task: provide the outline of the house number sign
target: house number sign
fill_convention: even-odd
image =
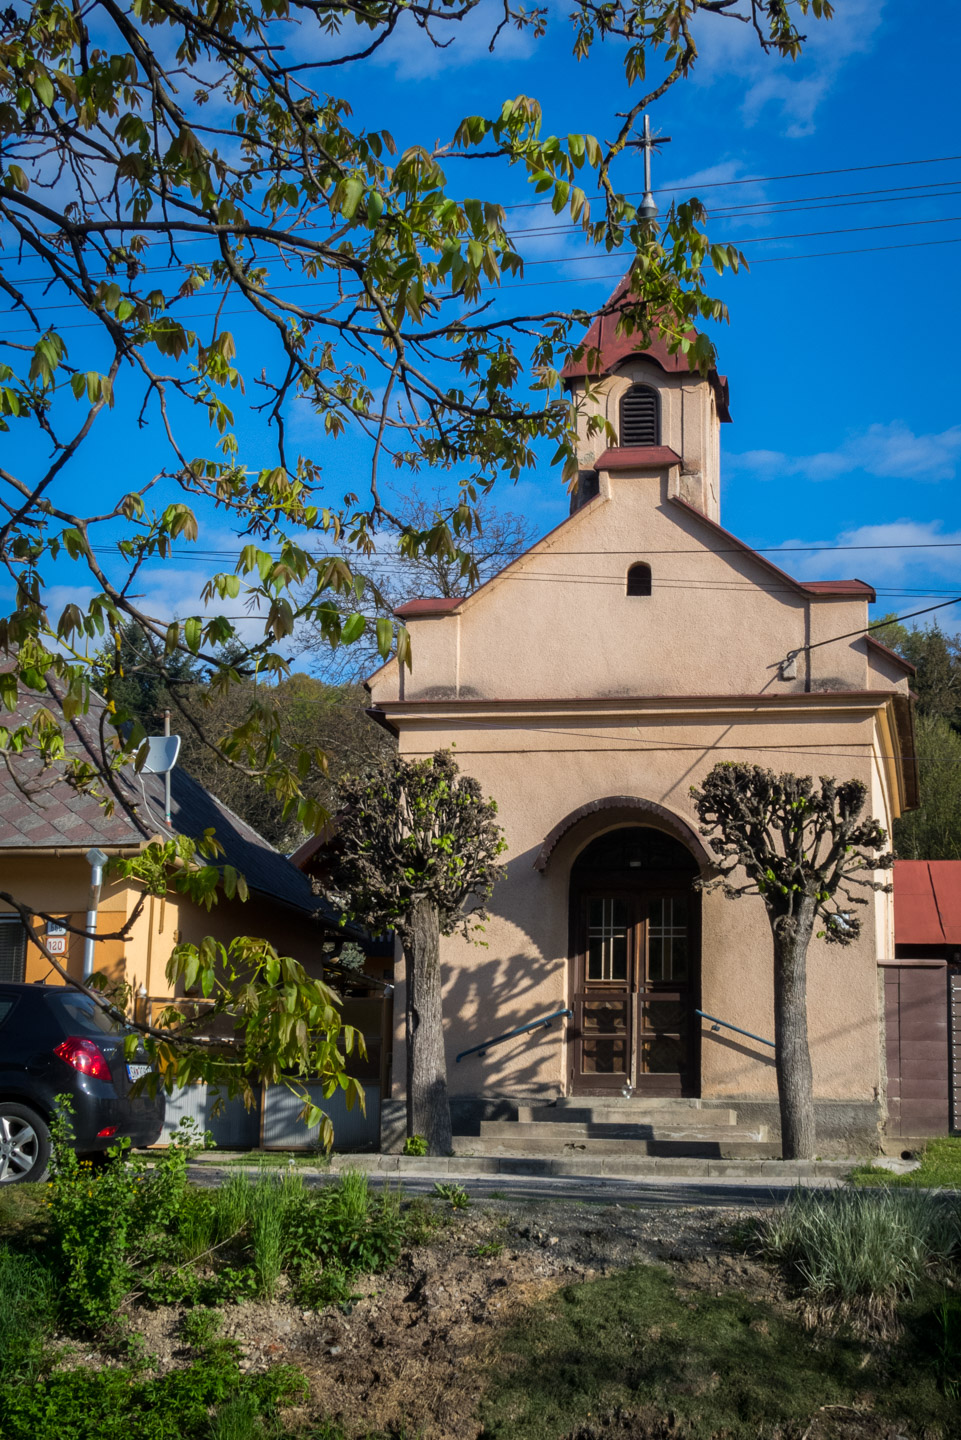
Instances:
[[[53,955],[65,955],[67,948],[67,933],[65,925],[54,921],[48,921],[45,928],[45,940],[48,951]]]

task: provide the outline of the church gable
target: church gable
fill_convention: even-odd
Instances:
[[[863,630],[874,591],[862,581],[801,583],[720,528],[720,422],[729,420],[727,381],[712,371],[706,377],[690,371],[683,354],[671,355],[661,340],[637,354],[637,338],[617,334],[617,302],[621,286],[584,341],[584,358],[563,372],[578,413],[580,475],[573,491],[571,517],[468,598],[417,600],[397,611],[411,629],[413,672],[404,675],[391,663],[369,681],[374,702],[395,700],[608,698],[636,696],[721,696],[866,689],[870,658],[862,635],[834,644],[833,637]]]
[[[459,602],[418,600],[397,612],[411,628],[414,670],[403,678],[404,699],[497,699],[715,694],[741,695],[804,689],[865,689],[868,665],[863,643],[821,647],[797,667],[793,679],[781,679],[779,667],[790,651],[803,648],[814,630],[822,637],[864,627],[871,588],[856,580],[831,589],[802,585],[739,542],[672,491],[678,464],[601,469],[598,495],[476,593]],[[373,698],[399,699],[397,669],[392,665],[372,679]]]

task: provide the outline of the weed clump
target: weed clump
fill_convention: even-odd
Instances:
[[[899,1302],[912,1298],[924,1282],[945,1276],[961,1250],[961,1217],[958,1207],[937,1196],[909,1191],[830,1191],[798,1190],[785,1205],[758,1223],[758,1243],[762,1255],[783,1265],[800,1284],[817,1318],[848,1317],[870,1326],[889,1323]]]

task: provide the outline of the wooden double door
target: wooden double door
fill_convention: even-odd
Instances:
[[[698,1093],[695,1010],[698,1003],[699,917],[698,897],[687,877],[664,876],[663,880],[649,874],[642,881],[595,878],[572,890],[573,1011],[571,1087],[574,1094],[623,1093],[629,1085],[637,1095],[693,1095]]]

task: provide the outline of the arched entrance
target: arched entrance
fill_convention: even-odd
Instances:
[[[604,833],[586,847],[575,860],[570,876],[572,997],[570,1077],[572,1094],[622,1093],[629,1084],[636,1095],[697,1095],[699,1087],[694,1009],[699,1003],[700,939],[700,898],[692,883],[700,871],[696,859],[680,841],[662,831],[644,826],[628,826]]]

